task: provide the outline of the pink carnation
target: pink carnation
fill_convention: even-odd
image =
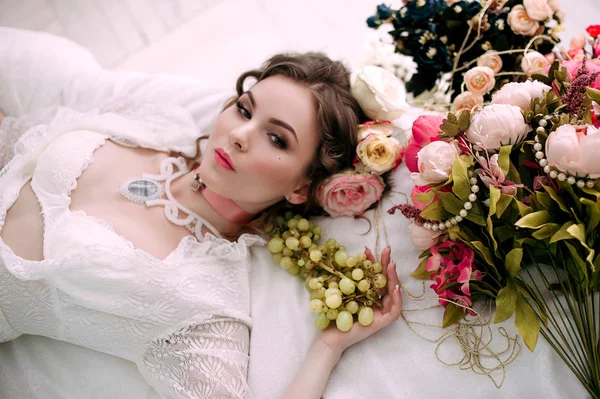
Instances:
[[[321,205],[326,212],[333,217],[361,215],[367,209],[381,198],[384,187],[382,182],[379,177],[371,174],[357,174],[352,171],[337,174],[324,181],[319,188],[317,196]]]
[[[412,127],[412,136],[408,143],[404,155],[408,169],[412,172],[418,172],[418,159],[417,154],[422,148],[433,141],[439,140],[440,126],[444,120],[444,116],[437,116],[425,115],[416,119]]]

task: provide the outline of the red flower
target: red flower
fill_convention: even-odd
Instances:
[[[586,28],[587,33],[591,36],[591,37],[596,38],[599,36],[600,36],[600,25],[591,25]]]
[[[418,172],[418,161],[417,154],[422,148],[433,141],[439,140],[440,126],[445,118],[441,116],[424,115],[416,119],[412,127],[412,136],[409,141],[404,155],[408,169],[412,172]]]

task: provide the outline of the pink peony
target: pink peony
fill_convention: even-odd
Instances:
[[[467,140],[480,147],[489,151],[493,151],[498,149],[503,145],[514,144],[522,140],[532,128],[526,123],[519,107],[505,104],[493,104],[485,107],[478,113],[473,116],[470,127],[466,130],[466,136]]]
[[[418,172],[418,161],[417,154],[423,147],[433,141],[439,140],[440,126],[444,120],[444,116],[438,116],[424,115],[416,119],[412,127],[412,136],[405,150],[404,156],[408,169],[412,172]]]
[[[577,127],[570,125],[562,125],[555,131],[550,134],[546,142],[545,150],[549,165],[555,167],[563,172],[567,172],[572,175],[577,175],[583,177],[589,175],[589,177],[595,179],[600,177],[600,158],[597,154],[597,149],[600,148],[600,130],[591,125],[586,127]]]
[[[379,177],[371,174],[358,174],[353,171],[348,171],[334,175],[322,183],[318,189],[317,196],[321,205],[326,212],[333,217],[361,215],[367,209],[381,198],[384,187]]]
[[[541,98],[545,92],[549,91],[551,87],[539,81],[528,81],[520,83],[514,82],[505,84],[503,87],[492,96],[492,104],[505,104],[517,106],[523,110],[527,110],[530,108],[531,100],[535,98]]]
[[[451,173],[456,156],[461,154],[455,142],[435,141],[422,148],[417,154],[418,160],[418,168],[419,172],[412,173],[411,177],[417,185],[437,184],[447,181]]]

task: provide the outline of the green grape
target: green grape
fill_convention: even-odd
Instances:
[[[323,299],[325,298],[325,294],[326,290],[321,286],[322,287],[318,288],[314,291],[315,297],[315,298],[319,299]]]
[[[333,238],[329,238],[326,242],[326,246],[330,248],[332,248],[336,246],[337,245],[337,241]]]
[[[340,249],[335,253],[334,258],[335,262],[340,266],[346,266],[346,261],[348,257],[346,251]]]
[[[337,282],[331,281],[330,281],[328,285],[328,288],[339,288],[339,286]]]
[[[363,267],[366,269],[370,269],[372,267],[373,263],[369,260],[365,260],[361,263],[363,263]]]
[[[309,276],[309,275],[306,271],[301,268],[300,270],[302,271],[300,275],[303,278],[305,278]]]
[[[309,288],[314,290],[318,289],[318,285],[320,284],[317,278],[311,278],[309,281]]]
[[[311,246],[312,242],[311,238],[307,236],[303,236],[300,238],[300,242],[304,248],[307,248]]]
[[[354,322],[353,317],[351,313],[347,311],[341,311],[337,316],[336,321],[336,325],[339,330],[343,332],[345,332],[349,331],[352,327]]]
[[[281,267],[287,270],[295,266],[294,263],[294,261],[288,256],[286,256],[282,258],[280,262]]]
[[[322,289],[323,288],[323,284],[321,283],[320,282],[317,286],[317,289]]]
[[[313,242],[309,248],[308,247],[309,252],[314,250],[318,250],[318,246]]]
[[[325,304],[322,311],[322,313],[326,313],[330,310],[329,309]]]
[[[274,262],[274,263],[279,264],[283,256],[281,253],[277,253],[279,254],[274,254],[273,253],[272,258]]]
[[[312,230],[312,231],[315,235],[319,235],[322,234],[322,227],[320,226],[315,226]]]
[[[357,263],[357,259],[355,257],[351,256],[348,256],[346,260],[346,266],[350,267],[354,267]]]
[[[290,237],[292,237],[292,233],[288,230],[289,231],[285,231],[282,235],[282,239],[285,240]]]
[[[386,286],[387,282],[387,278],[382,274],[378,274],[375,276],[374,283],[374,287],[377,288],[382,288]]]
[[[303,218],[299,220],[298,219],[297,226],[298,230],[303,231],[308,231],[310,226],[310,224],[308,220]]]
[[[275,254],[280,253],[283,251],[284,245],[284,240],[281,238],[276,237],[276,238],[271,239],[268,243],[268,248],[271,253]]]
[[[316,316],[315,321],[315,326],[320,330],[324,330],[329,326],[330,322],[325,313],[321,313]]]
[[[294,237],[289,237],[286,241],[285,243],[288,248],[294,251],[298,249],[300,243],[298,239]]]
[[[355,290],[355,283],[351,280],[347,278],[345,278],[340,281],[339,286],[339,287],[344,294],[348,295],[352,294]]]
[[[298,214],[297,214],[293,217],[298,220],[302,219],[302,215]]]
[[[319,234],[315,234],[313,238],[314,238],[314,241],[316,241],[320,240],[321,236]]]
[[[308,259],[304,259],[305,263],[305,267],[308,271],[309,270],[313,269],[315,265],[312,261]]]
[[[364,279],[357,284],[359,291],[364,292],[368,291],[370,287],[370,284],[368,280]]]
[[[364,273],[362,269],[358,268],[359,269],[354,269],[352,272],[352,277],[355,281],[359,281],[363,279],[364,275]]]
[[[271,233],[274,229],[274,228],[273,224],[268,224],[266,227],[265,225],[264,232],[268,234],[269,233]]]
[[[374,263],[372,267],[373,267],[373,272],[376,273],[381,273],[383,269],[383,267],[381,263],[377,262],[378,263]]]
[[[289,220],[293,218],[294,216],[293,212],[289,211],[288,211],[284,213],[285,220]]]
[[[329,281],[332,282],[339,283],[340,280],[339,277],[335,276],[332,276]]]
[[[290,274],[293,275],[297,275],[299,273],[300,269],[297,265],[295,265],[285,270]]]
[[[346,310],[352,314],[354,314],[358,312],[359,308],[359,306],[357,302],[355,301],[349,301],[346,305]]]
[[[293,237],[297,238],[298,240],[300,237],[300,233],[296,230],[295,229],[292,233]]]
[[[294,218],[293,218],[289,220],[288,221],[287,225],[290,230],[295,229],[296,229],[298,222],[298,220]]]
[[[325,297],[328,297],[333,295],[337,295],[341,296],[341,291],[337,288],[328,288],[325,292]]]
[[[361,262],[362,262],[367,259],[367,257],[365,253],[359,253],[357,256],[357,257],[360,263]]]
[[[286,246],[283,250],[282,252],[283,256],[286,256],[291,257],[293,255],[293,251],[291,249]]]
[[[302,267],[305,266],[305,262],[304,259],[301,259],[297,261],[298,266]]]
[[[373,289],[368,289],[366,292],[367,295],[371,297],[375,294],[373,293],[375,293]]]
[[[314,237],[313,236],[313,233],[311,232],[306,232],[305,235],[310,238]]]
[[[283,226],[286,222],[285,218],[282,216],[280,215],[275,218],[275,224],[278,226]]]
[[[337,295],[333,295],[327,296],[325,302],[330,309],[337,309],[342,303],[342,298],[341,296],[336,294]]]
[[[337,317],[339,312],[338,311],[337,309],[329,309],[326,313],[326,315],[327,319],[332,320],[336,320]]]
[[[311,311],[315,313],[319,313],[322,311],[323,307],[324,306],[322,301],[319,299],[313,299],[310,303],[310,307]]]
[[[322,258],[322,252],[318,250],[314,250],[310,252],[310,259],[314,262],[319,262]]]
[[[373,322],[374,318],[374,313],[371,307],[362,307],[359,312],[358,315],[358,319],[359,323],[363,326],[368,326]]]

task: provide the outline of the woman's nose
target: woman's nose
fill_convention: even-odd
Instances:
[[[251,132],[251,128],[250,124],[245,124],[235,128],[231,130],[229,137],[230,144],[236,147],[242,151],[246,151],[248,148],[249,139]]]

